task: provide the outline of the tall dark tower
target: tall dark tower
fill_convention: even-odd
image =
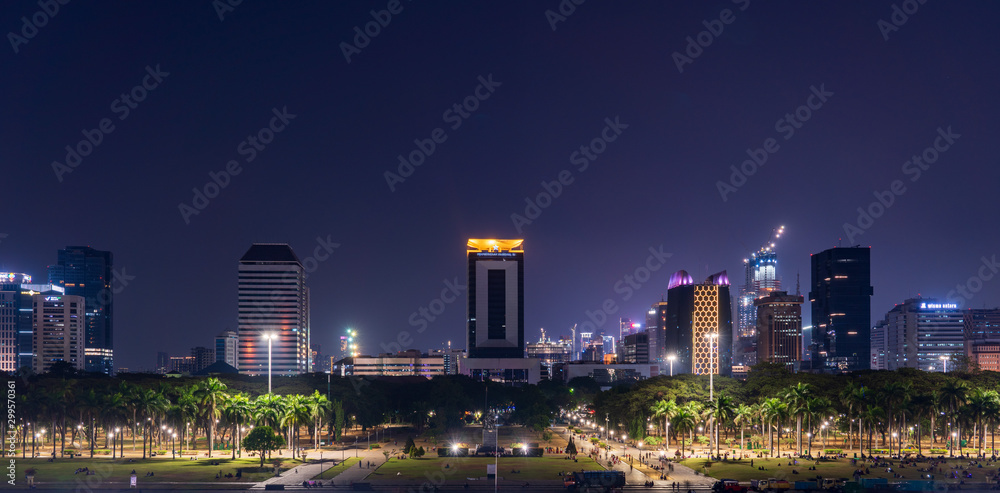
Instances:
[[[870,306],[873,289],[870,278],[870,247],[836,247],[811,255],[811,289],[809,294],[812,318],[812,366],[813,370],[838,372],[870,369]]]
[[[681,270],[672,275],[668,286],[666,311],[665,354],[675,356],[674,373],[715,374],[730,375],[732,367],[732,343],[733,325],[728,276],[725,271],[712,275],[703,284],[695,284],[688,272]]]
[[[467,317],[468,325],[467,348],[469,358],[524,358],[525,350],[524,327],[524,308],[523,267],[524,253],[521,239],[469,239],[467,245],[468,271],[468,308]]]
[[[114,292],[112,288],[113,272],[113,256],[111,252],[98,250],[83,246],[69,246],[58,251],[57,264],[48,266],[48,283],[65,288],[66,296],[81,296],[85,298],[86,319],[85,330],[85,370],[114,375],[113,324],[113,310]]]

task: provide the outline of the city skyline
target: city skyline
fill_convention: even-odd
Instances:
[[[570,335],[570,326],[589,322],[611,335],[622,317],[643,323],[650,306],[665,297],[670,274],[685,268],[698,281],[723,270],[737,277],[765,231],[784,224],[777,273],[789,294],[798,275],[806,296],[812,255],[837,246],[871,246],[872,325],[895,305],[916,297],[958,300],[967,308],[1000,307],[996,259],[1000,235],[989,219],[1000,169],[991,163],[1000,146],[988,137],[1000,129],[994,53],[1000,35],[980,21],[1000,13],[993,3],[927,4],[889,33],[878,26],[892,15],[891,3],[766,5],[754,2],[619,5],[586,3],[555,24],[545,12],[559,5],[525,3],[430,5],[407,2],[377,36],[355,45],[356,27],[363,28],[386,4],[257,5],[246,2],[220,17],[210,5],[135,5],[125,15],[110,5],[62,5],[58,16],[0,59],[10,78],[0,141],[8,202],[24,209],[0,222],[0,271],[30,274],[40,284],[67,244],[114,252],[114,366],[151,369],[157,351],[184,355],[238,324],[237,261],[251,243],[286,242],[299,254],[311,293],[311,340],[332,355],[347,327],[358,329],[363,354],[383,353],[398,344],[427,350],[466,340],[466,268],[456,247],[469,238],[523,238],[530,254],[524,259],[524,334]],[[12,5],[4,19],[12,32],[39,8],[31,2]],[[41,226],[68,211],[82,211],[79,220]],[[149,317],[163,305],[172,307],[171,317]],[[723,8],[736,20],[717,25]],[[956,233],[925,234],[931,226]],[[703,31],[713,42],[697,45]],[[803,306],[803,326],[813,324]]]

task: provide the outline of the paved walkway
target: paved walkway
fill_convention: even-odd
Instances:
[[[267,484],[280,484],[288,486],[297,485],[301,486],[303,481],[307,481],[336,465],[341,463],[340,453],[334,452],[323,452],[334,456],[321,462],[304,464],[283,472],[279,475],[254,485],[251,489],[264,489]],[[362,451],[358,450],[356,455],[361,458],[361,462],[365,467],[355,465],[345,470],[333,479],[332,483],[338,486],[345,486],[355,482],[362,481],[386,460],[380,450],[368,451]],[[348,459],[353,456],[354,451],[349,451],[346,455]],[[323,480],[325,486],[332,480]],[[370,460],[371,468],[367,467]]]

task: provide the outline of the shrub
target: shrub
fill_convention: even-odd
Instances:
[[[381,448],[381,445],[377,443],[375,443],[370,445],[370,450],[377,449]]]
[[[822,454],[831,455],[838,455],[842,453],[842,449],[824,449]]]

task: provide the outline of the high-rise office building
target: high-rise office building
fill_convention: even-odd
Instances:
[[[725,271],[709,276],[704,283],[696,284],[688,273],[682,270],[671,275],[667,293],[667,313],[665,337],[665,354],[676,355],[673,367],[675,374],[690,373],[705,375],[711,373],[729,375],[732,365],[732,337],[733,331],[729,281]]]
[[[783,364],[795,371],[801,359],[802,338],[801,331],[802,327],[801,310],[804,298],[797,295],[789,295],[783,291],[771,291],[768,295],[754,300],[756,316],[757,362],[766,362]]]
[[[870,310],[873,291],[870,279],[870,247],[836,247],[811,255],[811,289],[809,294],[812,324],[811,341],[811,368],[816,371],[839,372],[870,368],[871,324]]]
[[[77,370],[85,370],[85,351],[86,317],[90,312],[86,311],[85,298],[81,296],[35,294],[33,298],[33,351],[34,355],[32,369],[37,373],[47,373],[56,362],[65,362]]]
[[[192,372],[199,372],[216,362],[216,352],[215,348],[199,347],[193,347],[191,350],[191,355],[194,359]]]
[[[170,358],[168,352],[156,352],[156,358],[155,373],[160,374],[164,374],[170,371]]]
[[[254,243],[240,260],[238,268],[239,340],[238,368],[241,374],[262,375],[269,373],[269,346],[271,355],[270,372],[274,375],[295,375],[310,371],[309,291],[305,284],[305,271],[299,259],[288,244],[270,243]]]
[[[19,356],[20,332],[22,328],[22,320],[21,311],[22,305],[21,284],[31,282],[31,276],[24,274],[2,272],[0,276],[0,371],[13,372],[19,370]],[[25,308],[29,313],[31,309],[30,303]]]
[[[4,371],[14,371],[20,368],[32,368],[34,363],[33,340],[33,298],[35,294],[64,295],[65,291],[62,287],[49,284],[31,284],[31,276],[24,274],[0,273],[0,301],[0,333],[4,342],[2,347],[4,352],[3,365]],[[8,359],[13,354],[14,360]],[[8,342],[13,338],[13,343]]]
[[[238,332],[227,329],[215,337],[215,360],[224,362],[229,365],[238,369]]]
[[[926,371],[944,371],[945,359],[955,365],[958,356],[964,352],[963,334],[964,330],[963,314],[957,304],[922,298],[911,298],[893,307],[885,316],[886,329],[886,338],[887,370],[895,370],[901,368],[915,368]]]
[[[739,296],[736,301],[736,308],[737,312],[733,353],[734,362],[744,365],[754,365],[757,361],[757,336],[756,332],[757,324],[756,308],[754,301],[780,289],[781,285],[777,275],[777,255],[775,251],[776,242],[784,232],[784,225],[774,230],[768,241],[744,260],[745,279],[744,284],[740,286]]]
[[[552,379],[552,368],[557,364],[567,362],[571,360],[571,346],[569,341],[562,341],[554,342],[550,340],[541,340],[534,343],[528,343],[526,349],[528,358],[536,358],[540,360],[542,367],[541,379]]]
[[[647,313],[646,322],[646,331],[648,338],[648,363],[658,363],[661,368],[665,368],[668,362],[667,360],[668,354],[666,342],[668,337],[667,332],[668,301],[662,300],[653,304]]]
[[[467,346],[469,358],[524,358],[525,352],[524,321],[524,252],[521,239],[469,239],[467,245],[468,273],[468,310],[467,314],[468,331]]]
[[[618,347],[619,362],[629,364],[649,364],[649,333],[644,331],[627,335],[621,341]]]
[[[875,370],[886,370],[888,367],[888,345],[887,322],[883,319],[874,325],[871,331],[871,356],[870,369]]]
[[[83,246],[70,246],[58,251],[57,264],[48,266],[48,277],[49,283],[63,287],[67,296],[84,296],[88,312],[86,316],[86,371],[104,373],[110,375],[114,375],[113,312],[115,291],[112,287],[113,275],[113,256],[111,252],[98,250]]]
[[[1000,371],[1000,307],[991,309],[968,309],[963,311],[964,339],[965,353],[970,363],[984,371]]]

